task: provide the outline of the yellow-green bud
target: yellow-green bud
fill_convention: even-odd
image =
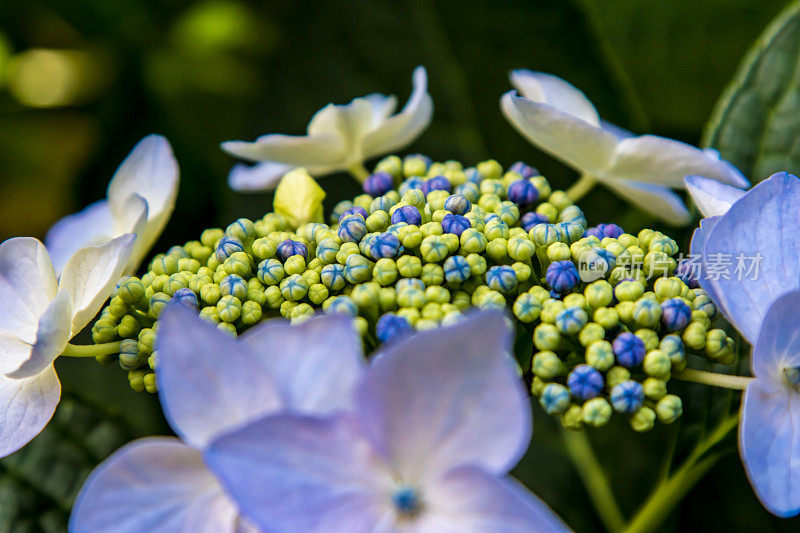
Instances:
[[[641,407],[630,419],[631,428],[638,432],[645,432],[650,430],[654,427],[656,416],[655,412],[648,407]]]
[[[609,390],[613,389],[613,387],[625,381],[629,380],[631,375],[630,372],[627,368],[620,366],[614,366],[606,372],[606,385]]]
[[[655,411],[659,421],[666,424],[670,424],[679,418],[683,412],[681,399],[677,396],[669,394],[665,396],[656,404]]]
[[[531,368],[533,373],[537,376],[545,380],[550,380],[566,372],[566,368],[561,360],[555,352],[548,350],[543,350],[535,354],[532,360],[532,364]]]
[[[601,307],[594,311],[592,316],[593,320],[599,324],[607,330],[613,330],[619,323],[620,318],[618,312],[615,308]]]
[[[585,424],[594,427],[600,427],[608,423],[613,411],[611,406],[605,398],[597,397],[585,402],[582,407],[582,419]]]
[[[643,370],[649,375],[657,378],[664,379],[668,377],[671,370],[671,362],[667,353],[660,350],[656,349],[647,352],[643,362]]]
[[[611,343],[605,340],[596,340],[588,345],[585,354],[586,361],[589,365],[602,372],[604,372],[612,368],[615,362],[615,357]]]
[[[561,335],[557,327],[551,324],[543,323],[536,327],[533,334],[534,344],[538,350],[547,350],[554,351],[559,347],[561,340]]]

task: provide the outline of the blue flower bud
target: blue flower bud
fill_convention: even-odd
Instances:
[[[471,224],[469,220],[462,215],[447,213],[442,220],[441,225],[444,232],[453,234],[459,236],[467,229],[471,228]]]
[[[598,396],[602,390],[604,385],[604,380],[602,374],[588,364],[580,364],[574,368],[568,377],[567,382],[572,395],[581,400],[587,400]]]
[[[346,217],[352,215],[359,215],[363,218],[366,219],[369,215],[367,211],[363,207],[357,206],[351,206],[346,209],[339,215],[338,219],[338,223],[341,224],[342,220]]]
[[[197,296],[191,289],[187,288],[181,288],[174,292],[172,299],[186,305],[196,308],[199,306],[199,302]]]
[[[508,188],[507,195],[510,201],[523,208],[528,207],[533,204],[538,200],[539,193],[535,186],[527,179],[520,179],[511,183]]]
[[[283,279],[285,274],[283,266],[277,259],[266,259],[260,263],[259,263],[257,271],[257,279],[265,285],[277,285]]]
[[[471,268],[465,257],[458,255],[448,257],[443,266],[444,270],[445,278],[449,283],[462,283],[471,277]]]
[[[235,274],[231,274],[222,279],[222,280],[219,284],[220,288],[220,292],[222,296],[232,295],[235,296],[241,300],[245,300],[248,289],[247,282],[245,282],[243,278]]]
[[[470,202],[464,195],[456,194],[447,198],[444,205],[444,209],[456,215],[463,215],[470,211],[471,207],[472,207]]]
[[[574,335],[578,334],[588,321],[588,316],[585,310],[579,307],[571,307],[560,311],[556,317],[556,326],[562,334],[569,335]]]
[[[341,219],[337,234],[340,240],[344,242],[350,242],[357,243],[367,234],[367,228],[365,219],[359,215],[346,215]]]
[[[400,292],[405,289],[411,288],[415,288],[423,291],[426,289],[426,285],[421,279],[415,278],[403,278],[398,281],[395,286],[396,291]]]
[[[696,269],[696,265],[692,264],[691,260],[687,259],[680,262],[675,269],[674,275],[683,281],[688,287],[693,289],[699,287],[699,282],[697,278],[698,271]]]
[[[363,191],[371,196],[376,197],[382,196],[391,190],[393,186],[393,176],[387,172],[377,172],[366,179],[363,185]]]
[[[407,223],[406,224],[419,226],[421,224],[422,218],[419,210],[413,206],[401,206],[392,212],[391,221],[393,225],[401,222]]]
[[[508,172],[514,172],[527,180],[527,179],[539,174],[537,169],[521,161],[517,161],[509,167]]]
[[[517,285],[516,273],[513,268],[506,266],[493,266],[487,270],[485,277],[486,283],[491,289],[506,293],[513,291]]]
[[[614,410],[623,413],[632,413],[636,411],[642,406],[644,399],[644,390],[642,386],[639,382],[631,380],[627,380],[614,386],[611,390],[610,397]]]
[[[550,264],[547,269],[546,276],[546,280],[549,286],[555,291],[559,293],[564,293],[574,288],[580,280],[578,271],[572,261],[566,260],[562,261],[557,261]]]
[[[301,256],[304,260],[308,258],[307,246],[302,242],[290,239],[285,239],[278,245],[276,250],[279,258],[285,262],[289,257],[297,255]]]
[[[421,187],[423,191],[427,196],[431,191],[441,190],[449,192],[451,190],[451,186],[450,182],[446,177],[439,175],[440,176],[435,176],[428,179],[424,181]]]
[[[597,226],[587,229],[584,233],[584,237],[590,236],[594,236],[601,240],[606,237],[617,238],[625,232],[621,227],[615,224],[598,224]]]
[[[418,176],[414,176],[409,178],[402,183],[401,184],[398,191],[401,195],[405,195],[409,190],[422,190],[422,184],[424,183],[424,179]]]
[[[613,342],[613,349],[618,362],[621,365],[629,368],[640,364],[643,362],[646,352],[644,341],[632,333],[628,332],[622,332],[617,336]]]
[[[521,225],[525,231],[530,232],[535,226],[539,224],[548,223],[549,219],[544,215],[534,212],[529,212],[521,216],[520,222]]]
[[[398,237],[391,233],[386,232],[378,235],[374,238],[370,244],[369,251],[373,258],[374,259],[387,258],[391,258],[397,255],[400,249],[401,245]]]
[[[237,252],[244,252],[244,245],[239,238],[230,236],[222,237],[217,244],[215,251],[215,256],[220,263],[224,262],[228,257]]]
[[[406,318],[397,315],[392,313],[388,313],[381,316],[378,320],[376,326],[376,336],[381,343],[387,343],[404,337],[409,334],[413,333],[413,328]]]
[[[331,300],[326,310],[329,313],[340,313],[355,317],[358,315],[358,307],[352,299],[346,296],[340,296]]]
[[[563,385],[555,383],[549,383],[544,388],[539,399],[542,408],[549,414],[553,415],[563,413],[569,407],[571,398],[570,391]]]
[[[691,307],[681,298],[672,298],[662,302],[661,307],[662,311],[661,322],[666,329],[672,331],[678,331],[683,329],[691,322],[692,311]]]

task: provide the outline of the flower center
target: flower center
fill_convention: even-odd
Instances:
[[[784,377],[785,381],[791,386],[800,391],[800,365],[795,367],[787,367],[783,369]]]
[[[413,517],[417,515],[421,509],[422,503],[418,491],[411,487],[401,487],[392,494],[392,502],[399,515],[403,517]]]

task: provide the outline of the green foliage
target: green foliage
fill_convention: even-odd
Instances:
[[[730,161],[755,182],[763,180],[773,173],[784,170],[796,173],[800,170],[800,54],[800,2],[795,1],[770,24],[743,61],[735,78],[723,95],[707,128],[704,144],[719,150],[722,157]]]

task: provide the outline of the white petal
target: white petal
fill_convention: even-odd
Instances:
[[[531,418],[528,400],[508,354],[511,347],[511,333],[500,312],[479,312],[467,317],[456,325],[421,333],[386,348],[367,372],[358,389],[356,411],[367,435],[392,465],[411,482],[441,473],[457,465],[470,463],[485,467],[492,472],[505,473],[519,460],[529,444],[531,433]]]
[[[577,88],[560,78],[550,74],[522,69],[512,70],[509,77],[511,83],[521,95],[536,102],[549,105],[563,112],[577,117],[594,126],[599,126],[601,122],[597,111],[589,99]]]
[[[111,240],[114,229],[114,224],[109,205],[107,200],[101,200],[90,205],[81,211],[67,216],[59,220],[49,229],[44,242],[57,273],[61,272],[69,259],[81,247],[100,245]]]
[[[715,283],[718,289],[717,294],[725,300],[724,308],[730,320],[750,343],[754,343],[768,308],[783,293],[800,287],[800,257],[797,252],[800,247],[800,209],[800,179],[783,171],[759,183],[733,204],[728,212],[719,218],[708,237],[703,257],[705,271],[711,262],[717,263],[717,271],[721,274]]]
[[[387,119],[377,128],[367,134],[363,141],[363,153],[365,159],[399,150],[413,142],[427,127],[430,123],[433,111],[433,102],[427,91],[427,74],[425,68],[420,66],[415,69],[413,76],[413,91],[406,105],[400,113]]]
[[[611,180],[603,183],[619,195],[640,209],[651,214],[666,223],[674,226],[687,225],[691,220],[691,216],[680,197],[667,187],[650,183]]]
[[[222,148],[230,154],[251,161],[271,161],[296,167],[317,168],[339,167],[344,163],[346,155],[344,140],[338,136],[331,134],[308,136],[293,136],[278,134],[270,134],[258,138],[255,142],[235,141],[222,142]]]
[[[364,363],[361,341],[350,318],[337,314],[314,317],[296,326],[284,320],[271,320],[248,331],[240,338],[269,372],[280,393],[284,409],[307,414],[324,414],[351,407],[355,387],[364,370]]]
[[[72,336],[81,331],[98,312],[121,276],[129,258],[136,236],[132,234],[126,234],[100,246],[83,248],[74,254],[65,267],[59,282],[59,289],[67,292],[71,297],[74,315],[72,321]]]
[[[32,344],[35,339],[39,318],[49,306],[51,300],[56,294],[57,280],[44,245],[36,239],[27,237],[11,238],[0,245],[0,331],[10,334]]]
[[[220,433],[278,409],[280,405],[278,392],[270,373],[261,360],[248,350],[245,346],[198,317],[197,313],[180,304],[172,304],[160,314],[156,346],[158,357],[157,376],[159,395],[166,417],[177,434],[186,442],[199,448]]]
[[[54,369],[50,367],[37,375],[29,378],[15,379],[0,375],[0,458],[8,455],[21,448],[36,436],[44,428],[51,418],[59,401],[61,389],[59,380]]]
[[[504,95],[501,100],[501,108],[506,117],[517,130],[537,147],[568,164],[580,172],[600,176],[611,164],[615,149],[619,141],[614,134],[547,105],[513,95],[513,91]]]
[[[800,367],[800,319],[800,291],[795,290],[785,294],[776,300],[768,309],[753,349],[752,362],[754,374],[761,380],[771,382],[777,386],[782,387],[786,386],[783,369],[794,367]]]
[[[545,503],[513,479],[497,477],[477,467],[465,466],[451,471],[426,488],[423,497],[427,508],[418,521],[408,530],[415,533],[481,533],[486,532],[527,533],[566,532],[570,530]]]
[[[81,490],[71,513],[69,530],[75,533],[92,532],[139,533],[149,531],[182,532],[237,532],[238,511],[235,505],[225,494],[216,479],[206,467],[200,452],[171,437],[151,437],[132,442],[117,451],[93,471]]]
[[[295,168],[293,166],[269,161],[265,161],[254,165],[249,165],[241,163],[235,165],[231,170],[228,176],[228,183],[231,189],[242,192],[257,191],[271,191],[275,189],[283,176]]]
[[[606,178],[611,179],[620,179],[645,182],[669,186],[675,188],[682,188],[684,184],[683,180],[686,175],[700,175],[741,188],[749,185],[741,173],[728,163],[720,160],[699,149],[684,143],[674,140],[652,135],[645,135],[624,139],[619,143],[612,166],[606,172]]]
[[[205,452],[206,462],[227,490],[239,504],[243,513],[266,530],[278,533],[327,533],[333,531],[353,533],[371,533],[389,511],[389,500],[393,483],[387,470],[378,463],[367,442],[359,436],[351,421],[343,417],[324,419],[292,415],[276,415],[267,417],[221,437],[213,442]]]
[[[178,191],[179,181],[179,170],[170,145],[164,137],[157,135],[150,135],[140,141],[122,163],[109,184],[108,197],[114,219],[131,221],[130,207],[127,200],[136,193],[147,201],[147,223],[142,232],[138,235],[137,244],[131,259],[132,268],[128,271],[134,271],[163,230],[173,210]],[[129,227],[121,231],[130,232]]]
[[[148,236],[149,231],[148,226],[149,209],[146,200],[138,194],[133,194],[125,202],[115,220],[115,237],[130,233],[135,234],[136,238],[129,256],[123,274],[133,275],[152,246],[155,239]]]
[[[782,517],[790,517],[800,513],[800,394],[785,387],[776,389],[757,378],[745,392],[741,415],[740,430],[740,452],[749,479],[762,504],[772,513]]]
[[[8,377],[18,379],[31,377],[35,376],[52,365],[53,361],[62,353],[71,336],[71,321],[73,314],[72,301],[70,296],[67,292],[59,291],[41,317],[38,324],[36,340],[31,347],[28,357],[21,361],[17,368],[6,372]]]
[[[694,175],[690,175],[685,178],[685,185],[691,197],[704,217],[712,217],[722,215],[726,213],[732,204],[744,195],[746,191],[729,185],[724,184],[716,180]]]

